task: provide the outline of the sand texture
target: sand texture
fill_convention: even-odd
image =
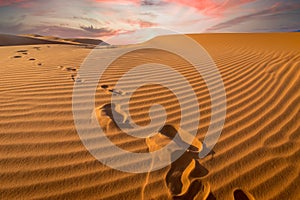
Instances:
[[[270,34],[208,34],[190,35],[209,52],[216,64],[223,79],[227,99],[226,118],[222,134],[213,150],[207,157],[200,160],[197,153],[205,148],[201,143],[209,126],[211,113],[211,104],[208,89],[203,79],[187,61],[173,54],[161,50],[145,49],[129,53],[112,63],[100,80],[96,95],[95,119],[106,132],[108,138],[116,145],[128,151],[137,152],[155,151],[165,146],[178,131],[187,134],[177,126],[180,120],[180,107],[175,95],[168,89],[158,84],[150,84],[139,88],[133,95],[130,102],[130,116],[137,125],[145,126],[151,122],[148,112],[152,104],[161,104],[167,112],[166,124],[157,134],[146,139],[132,137],[121,131],[116,125],[115,120],[126,123],[127,117],[117,106],[110,103],[113,88],[120,77],[135,66],[151,62],[161,63],[172,67],[186,77],[193,88],[198,99],[200,112],[200,121],[196,139],[180,158],[165,168],[150,173],[134,174],[118,171],[102,164],[89,153],[82,143],[75,128],[72,110],[72,99],[73,85],[85,82],[76,74],[81,64],[91,49],[79,44],[83,40],[70,40],[71,44],[35,39],[36,36],[26,37],[1,35],[0,64],[0,199],[104,199],[128,200],[167,199],[201,200],[199,199],[235,200],[253,199],[260,200],[299,200],[300,194],[300,33],[274,33]],[[190,94],[186,92],[184,87],[171,76],[162,72],[165,78],[182,91],[188,104]],[[157,37],[157,41],[168,39],[176,44],[175,36]],[[114,121],[111,114],[115,109],[118,114]],[[105,147],[98,146],[99,150],[105,151]],[[128,85],[135,84],[133,79]],[[82,98],[83,105],[87,99]]]

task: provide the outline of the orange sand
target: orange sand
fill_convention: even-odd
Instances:
[[[81,142],[74,126],[72,111],[72,94],[73,84],[72,75],[76,78],[76,71],[91,50],[77,43],[61,44],[52,41],[46,44],[38,40],[31,41],[33,37],[23,37],[15,36],[9,41],[1,36],[0,42],[5,45],[13,45],[18,37],[19,46],[0,46],[0,165],[0,199],[124,199],[128,200],[153,199],[207,199],[232,200],[242,196],[237,189],[241,189],[252,198],[259,200],[274,199],[298,200],[300,196],[300,112],[299,90],[300,82],[300,33],[271,34],[212,34],[192,35],[210,54],[218,67],[223,78],[227,97],[227,112],[225,124],[221,137],[213,150],[214,154],[198,160],[196,153],[186,152],[176,161],[169,166],[152,173],[134,174],[117,171],[102,164],[90,155]],[[172,66],[188,78],[198,97],[201,116],[197,138],[194,144],[195,150],[200,149],[199,142],[203,139],[210,122],[210,100],[208,91],[204,81],[194,71],[188,63],[177,56],[163,51],[150,49],[133,52],[114,62],[101,79],[99,85],[106,84],[112,87],[121,76],[133,66],[153,61]],[[180,119],[180,108],[174,95],[168,90],[158,85],[150,85],[139,88],[134,94],[130,103],[130,113],[133,120],[140,125],[148,125],[150,119],[147,112],[153,103],[159,103],[165,107],[168,113],[167,123],[176,127]],[[101,111],[101,106],[110,102],[110,94],[99,88],[97,92],[95,107],[100,125],[106,128],[108,137],[117,145],[129,151],[138,152],[152,151],[163,146],[169,138],[160,135],[162,143],[150,139],[146,141],[128,136],[119,130],[106,112]]]

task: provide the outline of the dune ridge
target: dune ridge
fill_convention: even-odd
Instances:
[[[98,45],[106,46],[110,44],[103,42],[102,40],[83,38],[63,38],[47,36],[38,35],[34,34],[14,35],[4,34],[0,34],[0,46],[12,46],[29,45],[50,44],[61,44],[78,45],[87,47],[91,48],[95,48]]]
[[[77,45],[30,43],[25,42],[20,46],[1,46],[0,78],[0,199],[137,199],[213,199],[230,200],[241,198],[246,194],[257,200],[264,199],[297,199],[300,195],[299,181],[300,167],[300,126],[300,97],[299,92],[300,78],[300,37],[299,33],[272,33],[268,34],[208,34],[190,35],[206,49],[214,60],[222,76],[227,96],[226,121],[220,138],[213,150],[214,154],[198,160],[197,154],[188,151],[169,166],[155,172],[140,174],[133,174],[117,171],[102,164],[90,155],[82,143],[75,129],[72,112],[72,90],[78,68],[91,50]],[[113,88],[120,77],[134,66],[150,62],[157,62],[171,66],[187,78],[194,90],[198,99],[200,111],[200,121],[194,146],[200,150],[201,142],[209,126],[211,113],[210,97],[205,82],[186,61],[171,53],[152,49],[144,49],[127,54],[115,61],[103,75],[97,89],[95,110],[99,111],[110,102],[111,94],[104,91],[100,86],[105,84]],[[180,107],[176,98],[168,89],[157,85],[146,85],[136,91],[130,100],[130,115],[136,124],[145,126],[151,122],[148,113],[150,107],[155,103],[163,105],[167,112],[167,123],[176,127],[180,120]],[[105,126],[108,138],[119,147],[131,152],[149,152],[154,145],[141,138],[135,138],[122,132],[111,119],[107,108],[104,113],[97,112],[96,119],[101,126]],[[189,109],[190,95],[186,88],[168,76],[167,72],[160,70],[161,75],[185,95],[184,105]],[[158,148],[162,148],[167,140],[159,144],[154,141]],[[107,146],[94,147],[106,152]],[[131,87],[136,83],[132,79],[127,85]],[[83,108],[86,101],[83,94],[82,100]],[[155,40],[164,40],[163,36]],[[92,141],[96,136],[91,136]]]

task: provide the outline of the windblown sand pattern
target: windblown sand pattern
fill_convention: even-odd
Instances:
[[[299,112],[300,60],[300,33],[285,33],[283,34],[214,34],[192,35],[209,53],[215,62],[222,76],[227,96],[227,115],[222,135],[213,150],[214,154],[202,159],[197,158],[197,152],[204,148],[199,142],[203,139],[210,123],[211,104],[208,90],[204,81],[186,61],[172,53],[151,49],[138,50],[125,55],[113,63],[101,78],[97,89],[95,111],[97,120],[112,142],[123,149],[134,152],[147,152],[162,148],[172,137],[172,128],[179,132],[178,124],[180,120],[180,107],[175,95],[169,90],[157,84],[147,85],[139,88],[132,97],[130,103],[130,115],[136,124],[145,126],[150,123],[149,108],[155,103],[163,105],[167,112],[167,126],[155,136],[146,140],[126,135],[117,127],[110,114],[114,109],[118,110],[118,105],[110,105],[111,94],[103,89],[100,85],[106,85],[112,88],[123,74],[135,66],[150,62],[155,62],[171,66],[187,78],[194,90],[198,98],[201,117],[198,129],[197,139],[183,155],[169,166],[155,172],[140,174],[133,174],[117,171],[102,164],[89,154],[81,142],[75,128],[72,113],[72,94],[74,82],[84,81],[76,74],[80,65],[91,50],[82,46],[58,44],[41,44],[0,47],[1,58],[0,63],[0,181],[0,199],[139,199],[218,199],[222,200],[245,199],[280,199],[298,200],[300,195],[300,116]],[[187,106],[190,95],[181,84],[164,73],[166,78],[185,93]],[[118,120],[123,121],[124,117],[121,112]],[[159,37],[155,40],[164,40],[167,37]],[[174,42],[172,36],[166,36]],[[82,97],[83,104],[87,101]]]

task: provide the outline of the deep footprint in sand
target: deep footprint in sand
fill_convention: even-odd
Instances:
[[[180,158],[171,164],[171,168],[168,173],[165,180],[168,187],[174,199],[179,199],[183,200],[188,199],[204,199],[208,197],[210,193],[210,185],[202,180],[200,179],[208,174],[208,170],[201,165],[197,160],[197,157],[186,151]]]
[[[210,192],[210,185],[202,180],[200,179],[208,174],[208,170],[201,165],[198,160],[199,160],[198,154],[202,149],[202,143],[188,132],[179,128],[177,128],[172,125],[166,125],[161,128],[159,132],[153,136],[146,138],[146,143],[148,147],[150,152],[152,152],[164,147],[166,145],[172,141],[176,142],[177,148],[172,150],[170,161],[175,160],[174,162],[171,163],[171,167],[167,174],[165,178],[165,182],[167,187],[168,188],[173,199],[183,200],[187,199],[196,200],[201,199],[205,199],[209,196]],[[175,158],[178,153],[183,153],[176,161]],[[177,134],[180,136],[174,139]],[[183,147],[188,146],[186,150]]]
[[[27,50],[18,50],[17,53],[27,53],[29,51]]]
[[[71,75],[71,78],[74,82],[79,83],[83,83],[84,81],[84,79],[81,79],[79,75]]]
[[[40,47],[33,47],[33,49],[40,50],[42,48]]]
[[[17,56],[13,56],[13,58],[22,58],[22,56],[16,55]]]
[[[78,70],[75,68],[70,67],[66,67],[65,70],[68,71],[73,71],[74,72]]]
[[[207,200],[210,194],[210,185],[208,182],[204,182],[204,181],[197,179],[199,180],[196,180],[192,181],[189,187],[187,192],[181,196],[174,196],[173,199],[176,200]]]
[[[249,192],[241,190],[242,189],[236,189],[236,191],[235,189],[233,193],[234,199],[235,200],[255,200],[255,199]]]
[[[118,104],[108,103],[110,104],[105,104],[95,109],[96,118],[102,128],[105,130],[117,129],[121,127],[124,128],[132,128],[132,127],[128,121],[128,116],[126,112],[124,112]]]
[[[107,85],[101,85],[101,88],[107,93],[109,93],[115,96],[121,96],[126,95],[126,92],[112,88]]]
[[[74,67],[76,68],[72,67],[58,66],[58,68],[64,71],[75,72],[77,71],[76,67]]]

